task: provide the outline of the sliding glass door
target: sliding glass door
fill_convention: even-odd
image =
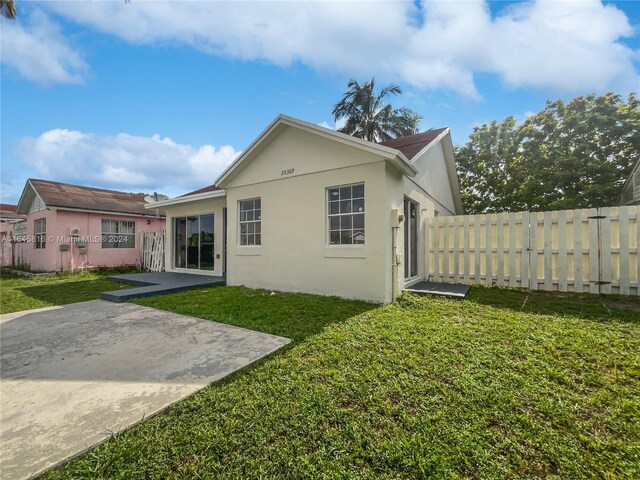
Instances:
[[[201,270],[214,270],[214,214],[208,214],[196,216],[180,217],[174,218],[174,267]]]

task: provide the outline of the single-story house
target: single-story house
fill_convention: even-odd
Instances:
[[[226,276],[227,284],[294,292],[305,292],[390,303],[401,289],[425,278],[424,238],[424,219],[429,216],[463,214],[449,128],[432,129],[419,134],[378,143],[366,141],[280,114],[221,175],[212,185],[183,196],[151,204],[147,208],[164,208],[167,218],[166,270]]]
[[[620,204],[621,206],[630,205],[640,205],[640,159],[635,164],[629,176],[623,186],[621,193]]]
[[[28,179],[17,206],[17,213],[26,216],[24,221],[13,224],[13,260],[15,265],[25,266],[34,271],[65,271],[91,267],[114,267],[140,265],[139,232],[157,232],[165,229],[164,211],[156,209],[146,209],[145,194],[122,192],[36,179]]]

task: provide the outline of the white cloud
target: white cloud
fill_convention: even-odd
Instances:
[[[622,39],[634,33],[624,12],[598,1],[534,1],[516,4],[494,17],[484,1],[430,1],[418,6],[411,2],[165,2],[139,0],[128,4],[121,2],[57,2],[47,6],[59,14],[135,44],[186,44],[210,54],[227,56],[248,61],[257,60],[284,66],[299,61],[315,69],[336,71],[359,77],[374,75],[428,89],[448,89],[473,98],[479,96],[474,76],[479,73],[496,74],[510,87],[552,88],[569,92],[601,91],[605,89],[637,90],[639,77],[634,62],[638,54],[622,43]]]
[[[339,130],[345,126],[346,122],[346,118],[342,118],[337,121],[332,121],[332,123],[329,123],[325,121],[318,123],[319,126],[333,130]]]
[[[23,24],[21,20],[11,21],[3,19],[0,34],[0,60],[2,64],[16,70],[24,77],[34,82],[44,85],[55,83],[81,83],[87,67],[79,52],[69,45],[62,35],[58,26],[50,21],[42,11],[36,10],[29,17],[27,23]]]
[[[169,138],[156,135],[149,137],[136,136],[123,133],[112,136],[99,135],[64,129],[55,129],[43,133],[36,138],[26,137],[18,142],[17,153],[20,160],[43,178],[128,191],[157,191],[173,196],[210,184],[240,153],[229,145],[217,149],[210,145],[194,146],[176,143]]]

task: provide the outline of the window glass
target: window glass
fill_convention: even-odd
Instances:
[[[215,247],[214,237],[214,214],[206,214],[197,216],[181,217],[174,218],[174,266],[177,268],[184,268],[204,270],[214,270],[214,264]]]
[[[241,200],[239,203],[239,242],[241,246],[256,246],[261,245],[261,198],[249,200]]]
[[[365,210],[364,183],[338,187],[331,187],[327,189],[328,215],[328,239],[330,245],[361,245],[365,243]]]
[[[104,219],[102,221],[102,238],[101,244],[102,248],[135,248],[135,227],[136,223],[133,221],[127,221]]]
[[[46,218],[34,220],[35,247],[37,249],[42,249],[46,248]]]

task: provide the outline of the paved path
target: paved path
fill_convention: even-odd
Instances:
[[[25,478],[42,471],[108,438],[110,432],[118,432],[213,382],[277,350],[288,343],[288,339],[127,303],[119,304],[97,300],[63,306],[4,315],[0,316],[1,379],[0,384],[0,448],[2,455],[0,478],[7,480]]]

